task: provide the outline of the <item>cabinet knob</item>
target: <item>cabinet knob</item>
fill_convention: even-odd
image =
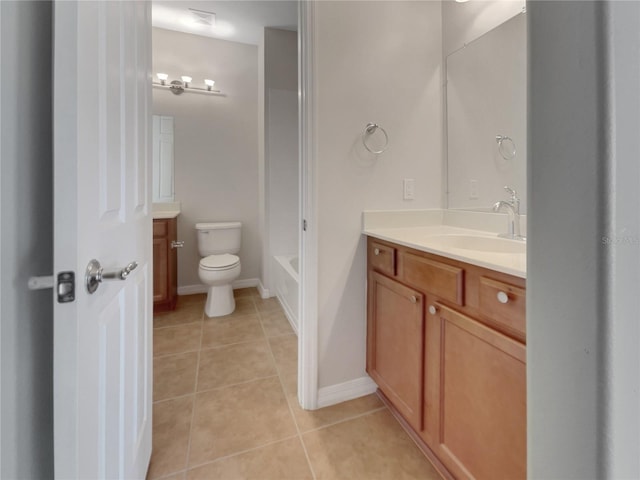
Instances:
[[[171,242],[171,249],[180,248],[184,247],[184,241],[175,241],[175,240]]]
[[[430,305],[428,308],[429,313],[433,315],[435,315],[437,312],[439,308],[438,307],[434,305]]]
[[[504,304],[508,303],[509,299],[509,297],[507,293],[503,291],[501,291],[497,293],[497,299],[500,303]]]
[[[380,250],[377,248],[375,248],[374,251],[374,255],[378,256],[380,254]]]
[[[420,300],[414,295],[413,295],[408,299],[412,302],[410,303],[414,303],[414,304],[418,302]]]

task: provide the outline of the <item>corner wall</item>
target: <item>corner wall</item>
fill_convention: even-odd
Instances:
[[[191,94],[173,95],[169,90],[153,89],[153,114],[174,115],[175,200],[182,203],[182,212],[178,218],[178,239],[186,242],[178,254],[178,287],[199,286],[198,267],[199,259],[195,223],[207,221],[242,221],[242,245],[240,253],[242,271],[239,280],[260,278],[261,260],[258,193],[259,182],[258,161],[258,47],[156,28],[153,28],[153,75],[159,72],[168,73],[171,80],[186,74],[192,76],[194,85],[204,86],[204,77],[216,80],[215,88],[228,95],[224,97]]]
[[[365,240],[361,233],[361,214],[364,209],[416,209],[441,207],[442,137],[442,100],[441,77],[442,40],[440,2],[382,1],[377,2],[345,1],[322,1],[315,5],[315,95],[317,135],[318,261],[319,388],[326,387],[365,378],[366,300],[366,257]],[[389,134],[389,147],[385,153],[375,156],[366,152],[361,142],[361,135],[368,122],[379,123]],[[415,178],[415,200],[403,201],[402,194],[402,178]]]
[[[2,247],[0,251],[0,320],[1,355],[0,430],[0,477],[26,479],[53,478],[53,297],[51,289],[32,291],[27,290],[27,279],[33,275],[49,275],[53,272],[52,139],[51,103],[52,97],[52,2],[1,1],[0,6],[0,46],[1,52],[0,83],[11,88],[3,88],[0,94],[1,117],[0,162],[0,223]]]

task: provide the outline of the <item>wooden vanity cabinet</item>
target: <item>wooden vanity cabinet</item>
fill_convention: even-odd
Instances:
[[[177,240],[177,218],[170,218],[168,219],[153,219],[153,308],[154,312],[159,312],[173,310],[175,309],[177,300],[177,250],[172,247],[172,242]]]
[[[375,239],[368,238],[368,285],[367,370],[394,414],[423,451],[446,478],[463,479],[526,479],[526,385],[525,280],[458,261]]]

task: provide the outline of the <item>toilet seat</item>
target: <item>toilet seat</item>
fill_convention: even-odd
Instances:
[[[237,266],[241,262],[238,256],[230,254],[221,254],[219,255],[210,255],[201,259],[200,262],[200,266],[203,270],[214,271],[220,271],[229,270]]]

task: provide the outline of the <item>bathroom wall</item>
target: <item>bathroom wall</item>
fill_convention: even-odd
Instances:
[[[30,291],[26,288],[29,276],[51,274],[53,269],[52,142],[51,102],[52,52],[52,2],[1,1],[0,6],[0,83],[5,86],[0,93],[0,239],[0,353],[1,376],[0,389],[0,479],[30,479],[53,478],[53,299],[51,290]]]
[[[443,55],[446,56],[455,51],[524,10],[526,4],[526,0],[477,0],[461,3],[450,0],[442,1]]]
[[[223,221],[236,220],[242,222],[242,248],[240,252],[242,271],[240,279],[258,279],[260,275],[261,249],[258,208],[258,47],[161,29],[153,28],[153,74],[160,72],[169,74],[170,79],[179,79],[183,73],[193,77],[193,83],[204,87],[204,78],[211,78],[216,81],[215,87],[227,95],[223,97],[188,94],[177,96],[167,90],[153,89],[153,114],[174,115],[175,197],[182,205],[182,212],[178,219],[178,238],[185,241],[185,247],[178,253],[178,278],[179,294],[199,287],[197,239],[194,224],[204,221]]]
[[[442,121],[441,61],[442,57],[441,2],[356,2],[322,1],[315,4],[315,94],[317,138],[318,265],[319,387],[325,387],[365,377],[366,281],[366,242],[361,233],[361,214],[364,209],[406,209],[439,208],[441,204],[442,151],[441,147]],[[389,149],[378,157],[367,153],[361,143],[361,134],[368,122],[378,123],[388,131]],[[402,178],[415,178],[415,200],[404,201],[402,197]]]
[[[268,28],[264,29],[265,106],[265,158],[266,188],[266,229],[265,242],[263,246],[265,270],[263,280],[266,287],[273,293],[274,287],[271,280],[272,259],[274,255],[290,255],[298,253],[299,215],[298,116],[297,32]]]

